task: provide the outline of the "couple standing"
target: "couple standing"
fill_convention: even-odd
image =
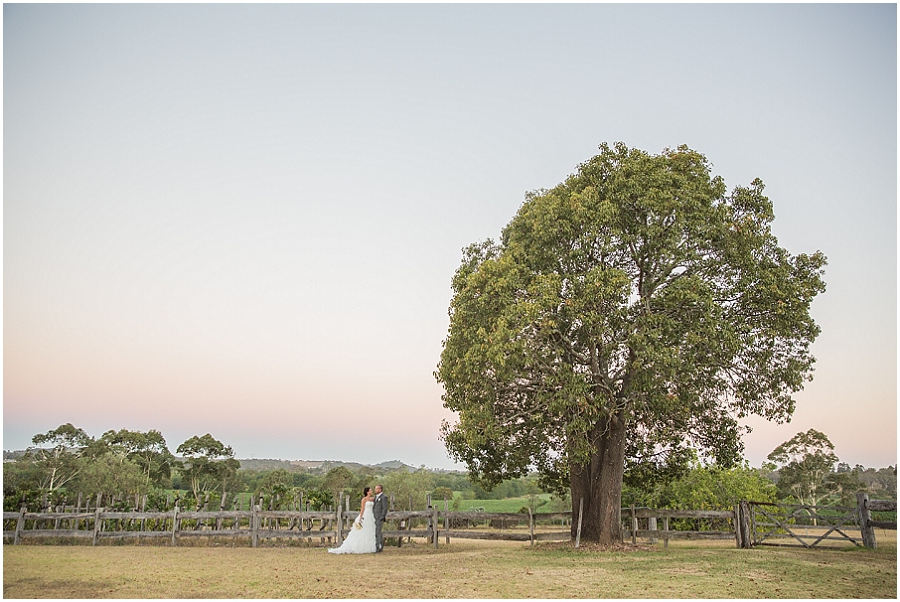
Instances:
[[[338,548],[327,549],[329,553],[341,554],[350,553],[357,554],[382,552],[383,546],[382,527],[388,511],[388,501],[384,495],[382,485],[377,484],[373,494],[370,487],[365,487],[359,515],[355,520],[346,539]]]

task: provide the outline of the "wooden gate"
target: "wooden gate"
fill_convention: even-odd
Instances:
[[[749,502],[750,514],[749,532],[752,545],[793,546],[811,548],[826,542],[837,541],[863,546],[860,536],[853,537],[845,531],[859,531],[859,514],[857,508],[831,506],[827,507],[796,504],[780,504],[760,502]]]

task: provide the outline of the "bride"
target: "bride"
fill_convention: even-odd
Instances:
[[[355,520],[346,538],[338,548],[328,548],[329,553],[340,554],[353,553],[351,554],[376,553],[375,523],[373,511],[374,498],[371,494],[371,487],[365,487],[359,515]]]

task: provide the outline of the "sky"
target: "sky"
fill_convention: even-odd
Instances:
[[[745,440],[747,461],[757,467],[776,446],[810,427],[828,435],[841,461],[872,467],[897,465],[897,9],[895,4],[405,4],[135,5],[3,4],[3,449],[25,449],[33,436],[69,422],[96,437],[109,429],[160,430],[172,451],[187,438],[208,433],[233,448],[237,458],[326,459],[372,464],[392,460],[435,468],[465,468],[449,458],[439,438],[441,420],[453,421],[433,375],[449,325],[450,281],[468,244],[498,237],[530,191],[556,186],[609,141],[656,153],[683,143],[705,155],[730,189],[761,177],[776,211],[773,231],[788,252],[825,253],[827,290],[811,306],[822,333],[811,349],[817,360],[815,378],[797,396],[793,420],[781,426],[754,419]]]

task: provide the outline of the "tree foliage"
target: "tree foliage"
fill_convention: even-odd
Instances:
[[[109,451],[96,456],[85,462],[77,482],[79,491],[90,496],[102,493],[109,498],[117,494],[143,494],[149,492],[149,486],[139,466],[134,462],[116,453]]]
[[[679,455],[686,445],[702,451],[723,468],[739,464],[743,453],[738,419],[755,414],[781,423],[794,412],[793,394],[809,379],[814,361],[808,348],[820,331],[808,312],[814,297],[824,289],[822,253],[792,255],[779,246],[770,228],[774,213],[760,180],[727,194],[723,179],[711,176],[711,166],[704,156],[683,146],[656,156],[618,144],[605,146],[557,188],[530,193],[497,244],[491,241],[469,246],[453,279],[449,331],[435,376],[444,387],[444,406],[460,415],[457,424],[443,424],[442,435],[450,455],[466,464],[472,477],[488,487],[536,468],[545,487],[570,490],[573,500],[585,499],[585,539],[611,542],[621,540],[619,512],[625,463]]]
[[[329,470],[325,477],[323,488],[332,493],[334,499],[339,499],[339,494],[347,488],[352,482],[354,478],[353,472],[348,468],[344,466],[339,466]]]
[[[763,502],[774,502],[776,498],[776,490],[773,483],[749,467],[741,467],[726,469],[716,466],[698,466],[665,487],[660,497],[659,506],[674,509],[709,510],[732,510],[739,501],[744,500]]]
[[[393,471],[386,474],[380,479],[386,494],[394,496],[395,502],[398,508],[406,508],[412,499],[413,509],[425,509],[425,495],[432,492],[435,486],[433,474],[423,467],[413,473],[403,469]]]
[[[110,430],[103,434],[100,440],[123,458],[126,458],[138,466],[146,487],[155,486],[159,487],[167,485],[175,465],[175,459],[167,447],[165,439],[159,430],[144,432],[121,429],[118,431]]]
[[[201,437],[195,436],[182,443],[177,449],[177,453],[182,455],[185,465],[181,470],[188,480],[195,499],[199,501],[201,494],[219,488],[225,492],[228,481],[235,476],[241,464],[235,459],[232,448],[223,444],[208,433]]]
[[[837,471],[836,466],[839,460],[827,435],[814,429],[795,434],[797,435],[780,445],[768,455],[769,467],[777,469],[778,475],[778,492],[782,499],[792,499],[802,504],[817,506],[827,502],[855,503],[854,497],[857,490],[864,490],[865,486],[860,481],[857,475],[851,471]]]
[[[26,451],[26,459],[31,461],[39,480],[38,488],[44,491],[52,492],[66,485],[80,473],[84,465],[80,460],[86,454],[90,453],[90,448],[94,441],[84,430],[74,427],[70,422],[43,434],[35,435],[32,439],[33,446]]]

